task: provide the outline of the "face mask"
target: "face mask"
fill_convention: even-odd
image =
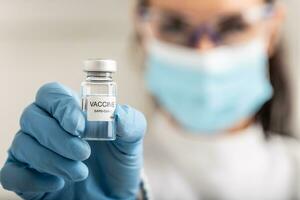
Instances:
[[[177,47],[154,40],[150,41],[147,45],[147,56],[146,63],[147,67],[146,76],[147,87],[163,108],[164,108],[186,129],[197,132],[206,133],[217,132],[231,128],[239,122],[246,119],[254,116],[262,106],[265,103],[272,97],[273,92],[271,84],[268,77],[268,58],[263,40],[257,39],[243,45],[232,47],[220,47],[205,53],[200,53],[194,50]]]

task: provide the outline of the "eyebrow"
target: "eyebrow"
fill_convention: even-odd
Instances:
[[[215,15],[217,16],[213,16],[212,20],[217,22],[218,23],[223,24],[221,23],[230,25],[230,23],[243,23],[247,24],[247,20],[242,10],[241,12],[237,11],[235,11],[237,12],[229,12],[221,14],[222,13]],[[158,10],[161,10],[166,17],[177,17],[181,18],[185,21],[191,21],[188,19],[194,19],[190,17],[192,16],[179,11],[176,11],[172,9],[165,8],[161,8]],[[205,19],[204,22],[205,24]],[[196,16],[195,14],[194,16]],[[198,21],[197,19],[196,21]],[[209,19],[208,21],[210,21]],[[199,18],[200,20],[200,17]]]
[[[219,15],[215,17],[219,23],[226,25],[227,24],[229,25],[231,23],[244,22],[244,19],[242,13],[235,12],[237,13],[227,14]],[[172,17],[189,17],[181,13],[171,10],[165,9],[163,10],[164,14],[164,15]]]
[[[220,23],[224,24],[224,25],[232,23],[241,22],[245,21],[243,19],[243,17],[241,13],[236,13],[234,14],[233,14],[225,16],[226,15],[222,16],[219,16],[218,18]]]

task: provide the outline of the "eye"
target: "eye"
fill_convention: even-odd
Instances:
[[[238,15],[235,16],[227,17],[223,19],[218,23],[218,27],[217,28],[219,32],[221,35],[225,35],[233,33],[241,33],[245,31],[249,28],[249,25]]]
[[[188,27],[186,23],[182,20],[180,16],[164,16],[160,23],[160,31],[166,33],[181,33],[186,31]]]

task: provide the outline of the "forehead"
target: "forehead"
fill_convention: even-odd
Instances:
[[[184,14],[189,14],[206,17],[222,14],[232,13],[237,12],[241,12],[248,9],[262,4],[265,0],[150,0],[150,5],[156,8],[169,10],[171,11],[178,12]]]

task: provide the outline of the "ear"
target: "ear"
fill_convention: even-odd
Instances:
[[[134,31],[139,34],[140,30],[140,27],[142,22],[142,18],[140,8],[136,5],[135,4],[132,14],[133,12],[133,19]]]
[[[152,37],[154,33],[152,29],[149,21],[148,18],[149,17],[147,13],[140,13],[142,12],[137,10],[135,13],[134,19],[135,37],[137,38],[135,38],[138,45],[141,49],[142,51],[145,50],[145,46],[148,40],[148,39]]]
[[[133,23],[134,33],[133,37],[134,58],[135,64],[138,66],[143,66],[146,54],[145,49],[146,51],[145,44],[145,39],[147,36],[147,24],[149,24],[145,18],[145,14],[142,12],[136,4],[134,7],[132,19],[133,19]]]
[[[272,56],[274,53],[279,42],[281,35],[282,26],[286,15],[286,8],[283,4],[279,3],[274,7],[273,15],[268,20],[268,29],[269,41],[268,50],[269,56]]]
[[[136,35],[136,39],[140,42],[142,42],[144,37],[145,37],[147,31],[146,31],[148,23],[147,23],[145,11],[143,10],[137,6],[135,6],[133,18],[134,26],[134,30]]]

